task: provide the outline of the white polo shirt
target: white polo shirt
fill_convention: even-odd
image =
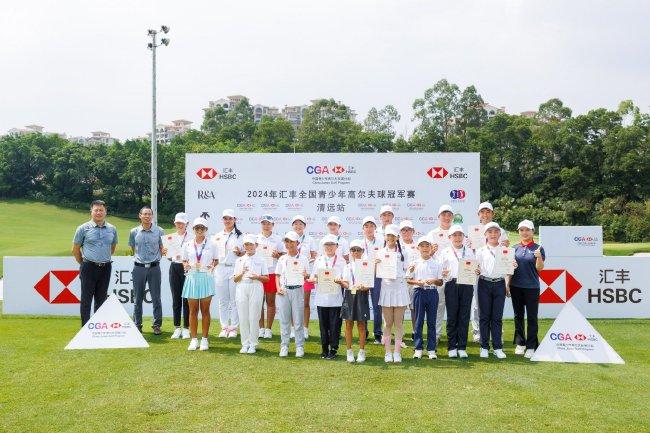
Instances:
[[[334,278],[341,279],[345,265],[345,261],[336,255],[330,258],[324,255],[321,255],[315,260],[311,277],[317,276],[319,271],[323,269],[331,270],[334,274]],[[316,306],[325,307],[341,307],[343,300],[342,290],[338,290],[334,293],[323,293],[319,288],[316,282],[315,303]]]
[[[433,256],[426,260],[419,257],[413,260],[412,264],[416,266],[413,272],[411,278],[417,280],[438,279],[442,279],[442,264]]]
[[[450,271],[447,277],[449,279],[457,278],[458,276],[459,262],[464,259],[471,259],[475,257],[475,255],[472,249],[465,245],[457,249],[453,245],[444,249],[441,253],[439,259],[440,262],[444,268],[448,268]]]
[[[308,273],[309,269],[309,263],[307,258],[298,255],[296,256],[291,256],[287,253],[279,258],[275,271],[275,274],[279,276],[279,283],[282,287],[286,286],[286,276],[285,276],[287,265],[286,266],[287,260],[299,260],[302,264],[304,268]]]
[[[190,267],[195,268],[198,261],[201,263],[201,270],[205,271],[210,264],[211,266],[213,259],[217,258],[216,246],[206,237],[202,243],[197,245],[194,239],[193,241],[186,242],[182,250],[182,261],[189,261]]]
[[[480,268],[480,275],[489,278],[505,278],[505,274],[498,274],[494,272],[494,268],[496,260],[496,252],[502,248],[500,246],[492,247],[487,245],[480,248],[476,251],[476,258],[479,264]]]
[[[364,244],[364,252],[362,258],[367,259],[374,259],[376,255],[383,247],[384,241],[376,236],[375,235],[375,240],[371,241],[365,238],[365,237],[359,240]]]
[[[268,275],[268,271],[265,259],[257,253],[251,256],[247,254],[238,258],[237,259],[234,266],[234,275],[241,273],[244,267],[248,267],[248,273],[256,275]],[[249,278],[243,277],[241,281],[246,283],[250,283],[256,281]]]
[[[234,253],[234,249],[238,247],[240,251],[244,252],[243,243],[243,234],[238,237],[233,228],[233,230],[227,233],[223,230],[214,235],[211,240],[215,245],[219,262],[215,270],[215,276],[219,279],[229,279],[233,274],[233,268],[238,256]],[[225,251],[220,251],[219,246],[225,239]]]
[[[344,256],[349,254],[349,242],[345,238],[340,235],[333,235],[338,237],[337,238],[338,245],[336,250],[336,254],[339,258],[339,260],[343,260],[345,264]],[[324,245],[319,241],[319,255],[324,255]]]
[[[271,250],[276,250],[281,253],[286,252],[283,240],[280,236],[273,233],[267,237],[260,233],[256,236],[256,241],[258,245],[256,254],[264,258],[263,248],[267,248]],[[278,258],[273,258],[270,270],[274,269],[277,265]]]

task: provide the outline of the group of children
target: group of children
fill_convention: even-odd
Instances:
[[[426,353],[431,360],[436,358],[443,317],[447,313],[448,357],[467,358],[467,338],[475,286],[457,283],[459,265],[463,260],[474,259],[478,261],[478,301],[480,313],[480,357],[487,357],[490,339],[497,358],[504,358],[501,325],[508,276],[495,271],[495,250],[499,247],[502,230],[495,222],[484,225],[486,245],[471,250],[463,228],[452,224],[453,212],[449,205],[442,205],[439,212],[440,227],[415,241],[413,224],[406,219],[398,226],[392,224],[394,216],[391,206],[383,206],[380,211],[381,227],[371,215],[362,221],[363,237],[349,242],[338,233],[342,222],[334,215],[327,220],[328,232],[318,243],[306,233],[306,218],[298,214],[293,218],[292,229],[281,237],[273,233],[273,217],[265,214],[261,219],[261,234],[243,234],[237,227],[234,213],[230,208],[223,211],[223,229],[209,238],[206,234],[210,226],[204,218],[196,218],[192,223],[193,236],[187,234],[188,218],[183,212],[176,215],[175,223],[181,246],[181,255],[169,258],[185,270],[181,278],[170,269],[170,281],[174,298],[174,323],[177,329],[171,338],[190,338],[189,350],[208,350],[211,298],[216,295],[219,305],[220,337],[235,338],[239,329],[242,347],[240,353],[255,353],[260,338],[272,338],[271,328],[277,311],[280,322],[280,357],[288,357],[290,340],[295,338],[295,357],[304,357],[304,343],[308,336],[311,290],[315,291],[314,302],[318,312],[322,359],[336,359],[341,330],[344,321],[347,362],[364,362],[366,358],[367,321],[373,320],[375,343],[384,345],[386,363],[402,363],[405,312],[410,305],[413,324],[414,358],[422,358],[425,347],[422,328],[427,325]],[[189,332],[180,326],[180,305],[187,300],[187,306]],[[359,349],[355,357],[352,344],[355,322],[359,336]],[[199,309],[202,316],[202,338],[199,345],[197,334]]]

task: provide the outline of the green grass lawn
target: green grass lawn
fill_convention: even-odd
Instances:
[[[447,360],[445,347],[439,351],[440,360],[412,360],[412,347],[404,350],[405,361],[400,365],[384,365],[382,347],[369,344],[367,363],[349,366],[341,355],[336,361],[321,360],[317,335],[309,338],[304,359],[290,358],[278,358],[279,337],[264,341],[256,355],[240,355],[238,341],[212,338],[209,352],[187,352],[187,340],[169,340],[171,324],[166,320],[162,337],[145,332],[150,349],[71,351],[62,350],[78,330],[79,318],[44,318],[0,316],[0,432],[152,432],[171,431],[322,432],[522,432],[645,432],[650,431],[650,420],[647,416],[650,380],[650,320],[591,320],[594,325],[626,361],[625,365],[534,363],[513,355],[513,345],[506,343],[507,360],[480,360],[476,343],[469,346],[470,360]],[[513,322],[505,321],[506,341],[512,336]],[[552,322],[543,320],[539,328],[542,337]],[[312,323],[312,332],[317,333],[317,325]]]

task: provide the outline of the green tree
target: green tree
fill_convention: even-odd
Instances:
[[[347,106],[332,99],[320,99],[305,110],[302,123],[298,129],[297,136],[299,150],[306,152],[339,152],[354,146],[354,142],[360,135],[363,127],[354,121],[351,109]]]

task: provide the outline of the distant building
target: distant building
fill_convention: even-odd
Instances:
[[[91,137],[86,138],[85,144],[92,145],[98,145],[100,144],[109,145],[113,144],[116,140],[111,137],[110,133],[102,131],[93,131]]]
[[[28,125],[23,128],[12,128],[7,132],[7,136],[17,137],[30,134],[42,134],[46,136],[56,136],[66,139],[66,133],[50,132],[44,132],[44,127],[39,125],[31,124],[33,125]]]
[[[275,107],[270,107],[258,104],[257,104],[252,107],[253,111],[254,120],[257,124],[261,121],[262,117],[267,116],[271,117],[276,118],[281,116],[279,109]]]
[[[505,113],[505,108],[504,106],[500,107],[497,107],[492,105],[488,103],[483,103],[482,107],[486,113],[488,118],[489,119],[496,116],[497,114],[501,113]]]
[[[171,142],[174,137],[182,135],[191,129],[192,122],[188,120],[182,119],[174,120],[169,125],[162,124],[158,124],[156,128],[156,141],[159,143],[163,143],[167,144]],[[151,139],[151,133],[146,133],[149,140]]]
[[[305,111],[308,107],[307,105],[298,105],[296,106],[285,106],[282,111],[282,117],[291,123],[296,127],[302,123],[303,118]]]
[[[530,118],[534,118],[539,113],[536,111],[524,111],[519,114],[523,117]]]

